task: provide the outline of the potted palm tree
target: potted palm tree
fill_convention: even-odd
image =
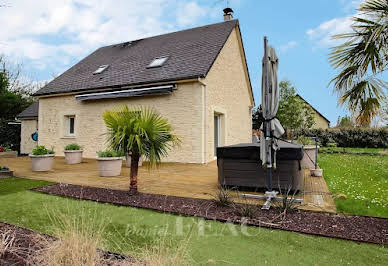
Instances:
[[[32,171],[49,171],[52,169],[53,165],[55,152],[51,149],[47,149],[45,146],[41,145],[36,147],[32,150],[32,154],[29,155],[31,162]]]
[[[113,150],[108,150],[106,151],[101,151],[97,152],[98,157],[97,158],[98,167],[99,171],[99,175],[103,177],[109,177],[118,176],[121,174],[121,170],[123,157],[121,152],[111,151]]]
[[[113,110],[108,110],[104,112],[103,117],[108,130],[107,135],[107,141],[111,149],[126,154],[131,153],[130,159],[131,163],[130,176],[130,194],[137,194],[137,182],[139,161],[142,156],[148,161],[148,166],[153,167],[161,162],[162,157],[166,156],[175,145],[180,143],[179,138],[172,133],[172,128],[167,119],[163,118],[158,112],[152,108],[140,107],[129,108],[128,106],[123,106]]]
[[[78,164],[82,162],[82,155],[83,151],[81,146],[76,143],[73,143],[66,146],[65,145],[64,151],[66,164]]]

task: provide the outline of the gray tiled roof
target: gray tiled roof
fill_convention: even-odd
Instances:
[[[129,46],[124,43],[103,47],[97,50],[85,58],[49,83],[44,87],[35,93],[35,95],[43,95],[59,93],[73,92],[110,87],[117,87],[133,85],[138,85],[157,82],[179,80],[206,76],[208,72],[231,32],[238,22],[236,19],[224,22],[195,28],[133,41]],[[162,56],[169,56],[168,60],[163,66],[155,68],[147,68],[153,59]],[[93,73],[100,65],[110,65],[102,74],[93,75]]]
[[[32,104],[19,114],[17,116],[18,119],[29,119],[38,118],[39,104],[39,102],[36,102]]]

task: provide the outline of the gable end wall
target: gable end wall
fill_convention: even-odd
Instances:
[[[214,113],[221,114],[221,131],[220,138],[221,146],[234,144],[251,142],[252,138],[252,128],[251,111],[253,104],[253,99],[251,96],[251,90],[242,48],[240,34],[237,26],[231,33],[229,37],[205,79],[206,89],[207,113],[206,151],[207,162],[214,160],[215,151],[214,146]]]

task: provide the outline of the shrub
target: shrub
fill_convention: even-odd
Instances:
[[[224,206],[222,207],[230,206],[233,204],[233,200],[229,190],[228,190],[222,186],[221,185],[218,189],[217,193],[214,195],[213,196],[214,199],[213,200],[216,204],[218,206]]]
[[[107,151],[101,151],[97,152],[98,157],[102,158],[113,157],[121,157],[125,155],[123,153],[110,150],[105,150]]]
[[[298,203],[296,201],[295,194],[296,196],[296,192],[295,190],[293,194],[291,194],[291,190],[292,186],[290,184],[287,189],[283,189],[279,187],[279,191],[281,194],[281,200],[279,201],[274,201],[274,207],[280,210],[280,212],[284,215],[293,211],[297,210]]]
[[[9,171],[9,168],[6,166],[0,166],[0,171]]]
[[[255,208],[257,207],[253,205],[248,202],[246,198],[243,198],[243,199],[242,203],[234,204],[233,205],[234,209],[236,214],[242,217],[251,218],[253,218],[255,213]]]
[[[35,147],[32,151],[32,155],[42,155],[55,154],[54,149],[53,151],[53,147],[52,149],[48,149],[44,146],[43,145],[39,145]]]
[[[317,137],[320,145],[324,146],[333,145],[328,143],[336,143],[338,147],[358,147],[363,148],[367,147],[372,148],[388,148],[388,128],[334,128],[325,130],[321,129],[299,130],[292,131],[292,138],[296,140],[299,136],[312,137]]]
[[[299,136],[296,140],[296,142],[301,144],[304,145],[310,145],[315,144],[310,138],[310,137],[303,136]]]
[[[64,150],[66,151],[81,150],[83,149],[83,147],[76,143],[71,143],[73,144],[67,144],[69,145],[65,146]]]

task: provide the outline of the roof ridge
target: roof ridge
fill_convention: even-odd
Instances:
[[[189,28],[180,30],[177,31],[164,33],[156,35],[148,36],[150,37],[141,38],[133,40],[128,40],[123,42],[107,45],[99,47],[98,49],[109,47],[122,45],[131,42],[135,42],[148,39],[155,38],[163,36],[181,33],[187,31],[195,30],[208,27],[210,26],[214,26],[225,23],[229,23],[234,22],[232,23],[237,23],[239,22],[238,19],[231,19],[233,20],[224,21],[210,24],[199,26],[193,28]]]

